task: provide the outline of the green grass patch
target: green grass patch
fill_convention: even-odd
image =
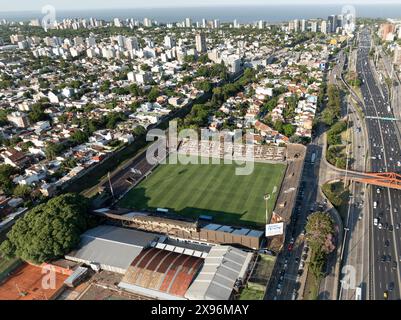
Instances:
[[[239,298],[239,300],[263,300],[265,292],[265,286],[255,283],[248,282],[247,287],[243,289]]]
[[[321,279],[317,279],[312,272],[309,271],[307,275],[307,279],[306,279],[304,300],[316,300],[318,299],[320,286]]]
[[[117,204],[121,207],[139,210],[162,208],[166,208],[178,214],[195,219],[202,215],[208,215],[213,216],[214,222],[232,225],[246,225],[252,227],[262,227],[265,222],[265,207],[264,194],[271,193],[275,185],[279,189],[286,170],[286,165],[280,164],[254,163],[254,170],[250,175],[240,176],[235,173],[237,166],[233,164],[225,164],[221,160],[219,164],[168,164],[161,165],[145,180],[132,190]],[[268,211],[271,215],[278,192],[271,197],[268,203]]]
[[[345,222],[348,209],[348,204],[350,193],[348,189],[344,187],[344,183],[341,181],[331,183],[327,183],[322,186],[322,190],[325,195],[328,199],[333,205],[339,213],[343,221]]]

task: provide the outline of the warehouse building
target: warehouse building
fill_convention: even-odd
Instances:
[[[78,249],[73,251],[65,256],[66,259],[92,266],[93,267],[97,266],[104,270],[122,274],[125,274],[132,261],[139,255],[144,248],[148,246],[159,237],[155,234],[129,229],[120,228],[106,225],[102,225],[86,232],[81,237],[81,241]]]

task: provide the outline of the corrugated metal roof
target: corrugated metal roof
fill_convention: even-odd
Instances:
[[[71,252],[65,257],[68,259],[84,261],[87,263],[96,263],[126,270],[134,259],[139,255],[143,248],[149,245],[157,236],[157,235],[130,229],[119,228],[112,226],[99,226],[99,227],[89,230],[81,236],[81,241],[78,249]]]
[[[134,260],[128,269],[122,281],[126,285],[131,285],[131,290],[135,290],[139,287],[166,293],[170,295],[183,297],[189,286],[202,265],[203,259],[171,251],[156,249],[158,248],[148,248],[143,250],[141,254]]]
[[[185,297],[191,300],[228,300],[230,297],[236,281],[247,266],[250,260],[249,258],[252,254],[235,248],[230,246],[213,246],[205,259],[204,264],[198,276],[186,292]]]

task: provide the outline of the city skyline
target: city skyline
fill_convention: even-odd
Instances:
[[[2,4],[0,12],[31,11],[41,11],[43,7],[49,5],[53,6],[58,10],[89,10],[95,8],[95,10],[114,9],[145,9],[171,7],[193,8],[194,7],[216,7],[229,5],[232,6],[263,6],[267,7],[272,6],[278,7],[280,6],[303,5],[316,5],[320,6],[337,5],[361,5],[365,6],[372,5],[399,5],[399,1],[395,0],[387,0],[378,2],[377,0],[351,0],[347,1],[341,0],[329,0],[322,4],[321,1],[313,0],[296,1],[294,0],[283,0],[278,4],[272,1],[256,0],[247,1],[241,0],[219,0],[215,1],[211,0],[199,0],[190,2],[186,0],[176,0],[170,1],[167,5],[165,1],[157,0],[150,0],[145,3],[137,0],[136,1],[118,0],[114,1],[112,6],[108,1],[102,1],[88,0],[83,3],[75,0],[68,1],[66,0],[41,0],[33,2],[26,0],[16,0],[11,3]]]

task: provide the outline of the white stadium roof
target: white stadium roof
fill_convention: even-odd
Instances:
[[[191,300],[228,300],[230,297],[237,279],[241,278],[245,273],[252,258],[252,254],[229,246],[222,246],[213,246],[205,259],[204,264],[199,274],[186,292],[185,297]]]

